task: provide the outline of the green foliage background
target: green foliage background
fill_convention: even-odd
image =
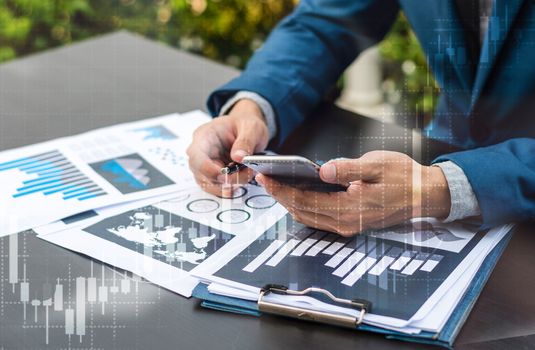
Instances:
[[[260,46],[276,23],[293,9],[298,0],[0,0],[0,62],[24,55],[73,42],[115,30],[126,29],[189,51],[242,68],[255,49]],[[432,101],[437,89],[430,81],[424,55],[405,18],[401,14],[392,31],[380,46],[386,69],[385,92],[389,94],[401,93],[409,111],[427,114],[431,112],[433,107]],[[433,93],[422,93],[431,86]]]

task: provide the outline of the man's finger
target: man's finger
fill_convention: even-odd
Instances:
[[[252,179],[254,174],[253,170],[249,168],[245,168],[236,173],[230,174],[231,175],[226,174],[222,174],[220,173],[217,178],[218,181],[222,183],[233,185],[242,185],[247,183]]]
[[[211,180],[204,176],[200,174],[195,174],[197,175],[194,175],[195,180],[200,187],[205,191],[213,195],[220,196],[222,195],[222,184],[212,182]]]
[[[217,178],[221,173],[221,169],[223,165],[222,161],[217,161],[210,158],[203,152],[193,152],[189,157],[189,164],[190,168],[195,175],[200,174],[210,179],[210,182],[218,182]]]
[[[325,217],[321,214],[317,213],[313,213],[302,211],[295,211],[289,211],[294,220],[306,226],[325,231],[329,232],[333,232],[331,224],[331,217]]]
[[[195,180],[197,183],[204,191],[221,198],[233,198],[233,192],[238,186],[230,184],[215,183],[211,181],[207,178],[202,175],[195,176]]]
[[[295,220],[307,226],[322,230],[339,234],[346,237],[356,235],[359,231],[359,223],[355,222],[353,226],[349,227],[338,219],[330,216],[319,213],[302,210],[293,210],[289,212]]]
[[[226,174],[221,174],[217,177],[219,182],[223,183],[222,198],[232,198],[234,190],[240,186],[245,184],[249,182],[253,177],[253,169],[243,169],[236,173],[230,175]]]
[[[331,160],[320,167],[320,176],[323,181],[330,183],[335,183],[347,186],[349,183],[360,180],[365,181],[374,181],[380,172],[376,163],[361,158],[357,159]]]
[[[262,151],[267,145],[265,131],[264,129],[260,128],[254,123],[242,123],[237,126],[237,136],[232,146],[230,154],[232,160],[241,163],[245,156],[254,154],[256,152]]]
[[[288,185],[283,184],[275,180],[261,174],[256,175],[257,182],[261,185],[265,187],[266,191],[284,206],[304,210],[321,212],[322,211],[327,211],[330,207],[334,208],[341,199],[341,196],[345,195],[345,192],[341,192],[325,193],[302,190]]]
[[[331,231],[335,220],[331,217],[320,213],[294,209],[290,207],[289,212],[295,220],[309,227],[310,227],[327,231]]]

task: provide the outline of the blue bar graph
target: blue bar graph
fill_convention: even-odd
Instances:
[[[27,184],[38,183],[47,180],[57,179],[62,177],[62,175],[68,175],[76,173],[79,173],[78,169],[72,168],[71,169],[58,172],[59,173],[49,174],[44,174],[47,176],[40,176],[39,178],[23,181],[23,184]]]
[[[0,171],[24,166],[33,163],[35,163],[41,160],[47,159],[54,156],[60,152],[54,151],[50,151],[52,152],[48,152],[37,155],[36,156],[23,158],[7,162],[0,164]]]
[[[57,187],[55,187],[44,192],[43,193],[43,194],[48,195],[56,193],[61,192],[75,188],[82,185],[86,185],[91,183],[91,179],[90,181],[89,179],[84,177],[85,178],[77,179],[73,180],[65,183],[65,185]]]
[[[82,201],[85,200],[100,196],[106,194],[106,193],[101,190],[97,192],[84,193],[86,194],[83,196],[78,196],[78,200]]]
[[[46,163],[45,161],[38,161],[34,163],[27,165],[19,167],[20,170],[23,171],[34,170],[32,169],[40,168],[44,166],[48,166],[48,164],[53,164],[57,162],[65,160],[61,155],[57,156],[46,159]]]
[[[91,186],[78,187],[74,189],[66,191],[62,192],[65,196],[79,192],[91,190],[98,188],[99,188],[98,185],[89,185]]]
[[[44,176],[57,174],[63,171],[71,170],[72,169],[77,169],[73,166],[67,166],[63,167],[58,167],[58,168],[46,171],[43,171],[36,173],[40,176]]]
[[[26,172],[29,173],[27,174],[38,173],[44,171],[55,169],[57,169],[62,166],[70,164],[68,161],[60,162],[54,161],[50,161],[46,160],[42,165],[34,166],[28,169],[19,169]]]
[[[16,198],[39,194],[46,196],[56,194],[60,194],[63,200],[75,199],[81,201],[108,194],[86,176],[59,151],[55,150],[2,163],[0,163],[0,172],[16,169],[26,174],[29,178],[23,180],[12,197]]]

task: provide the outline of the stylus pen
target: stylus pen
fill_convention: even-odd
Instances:
[[[240,171],[242,169],[246,168],[246,166],[244,164],[235,162],[232,162],[227,165],[227,166],[222,168],[221,170],[221,174],[228,175],[230,175]]]

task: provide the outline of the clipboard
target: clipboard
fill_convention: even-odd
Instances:
[[[327,290],[320,288],[310,287],[300,291],[290,290],[285,286],[273,284],[268,284],[261,289],[257,302],[259,312],[266,313],[295,318],[297,319],[311,321],[349,328],[356,328],[361,325],[366,313],[371,311],[372,303],[364,299],[342,299],[335,296]],[[265,300],[265,296],[270,293],[301,296],[313,293],[319,293],[327,297],[333,302],[349,308],[355,309],[359,311],[359,316],[355,317],[330,313],[274,303]]]
[[[438,333],[423,331],[415,335],[410,335],[362,323],[362,318],[366,312],[370,312],[373,306],[362,299],[346,300],[337,298],[329,292],[320,288],[308,289],[301,291],[288,290],[285,286],[275,285],[267,285],[262,289],[257,302],[213,294],[209,292],[206,284],[200,283],[194,290],[192,296],[201,300],[201,306],[211,309],[245,315],[260,316],[265,313],[273,314],[349,328],[359,331],[367,331],[382,334],[388,339],[393,339],[410,342],[436,345],[451,349],[457,336],[466,320],[497,262],[507,246],[512,235],[510,231],[494,248],[485,259],[480,268],[442,330]],[[277,304],[265,303],[264,296],[268,293],[303,295],[309,294],[311,292],[319,292],[330,298],[331,296],[338,300],[333,301],[353,307],[361,311],[360,316],[356,318],[347,318],[341,319],[330,314],[314,312],[297,308],[287,309]]]

